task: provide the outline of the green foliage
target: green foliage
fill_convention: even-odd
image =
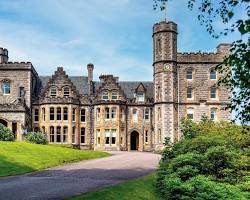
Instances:
[[[240,199],[247,199],[246,191],[249,191],[250,173],[250,150],[249,146],[250,142],[250,132],[242,127],[228,122],[223,122],[215,123],[209,120],[204,117],[202,121],[198,123],[190,122],[190,120],[182,120],[182,130],[185,134],[182,140],[175,144],[168,144],[162,154],[162,158],[157,173],[156,187],[163,198],[167,199]]]
[[[15,137],[14,139],[14,135],[10,129],[1,124],[0,125],[0,141],[14,141]]]
[[[250,83],[249,85],[250,76],[250,8],[249,4],[250,0],[187,0],[187,6],[192,11],[196,9],[198,13],[197,17],[201,25],[205,26],[206,30],[210,33],[212,37],[217,38],[227,35],[233,32],[238,32],[238,39],[232,43],[229,55],[225,57],[223,62],[216,67],[216,70],[223,75],[218,81],[218,85],[226,86],[232,93],[231,104],[227,107],[237,112],[236,117],[244,124],[248,124],[250,121]],[[170,0],[153,0],[154,4],[154,9],[160,8],[161,11],[165,11],[167,4]],[[221,21],[226,27],[223,31],[215,29],[217,21]],[[235,17],[235,12],[240,12],[242,18]]]
[[[40,132],[29,132],[26,136],[26,138],[25,136],[26,141],[37,144],[44,144],[42,145],[48,144],[48,141],[44,134]]]

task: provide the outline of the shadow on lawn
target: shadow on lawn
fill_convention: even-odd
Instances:
[[[17,162],[9,161],[7,157],[0,155],[0,178],[4,176],[8,176],[21,174],[31,172],[35,170],[29,166],[21,164]]]

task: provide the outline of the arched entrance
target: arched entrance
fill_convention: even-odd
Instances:
[[[130,138],[130,150],[138,150],[139,146],[139,133],[137,131],[133,131],[132,133],[131,131]]]
[[[0,119],[0,124],[1,124],[7,127],[8,126],[8,122],[2,119]]]

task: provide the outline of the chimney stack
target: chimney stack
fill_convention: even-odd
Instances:
[[[91,83],[93,80],[93,75],[94,65],[91,63],[90,62],[87,66],[88,74],[88,84],[92,84]]]
[[[8,50],[4,48],[0,48],[0,64],[4,64],[8,63]]]

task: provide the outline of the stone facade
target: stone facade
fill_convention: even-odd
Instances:
[[[195,121],[199,121],[204,114],[216,120],[230,120],[231,114],[223,108],[229,103],[230,93],[224,88],[216,86],[216,82],[221,75],[213,70],[216,65],[220,63],[228,52],[230,45],[226,44],[220,44],[215,53],[177,53],[177,24],[163,21],[154,25],[153,30],[153,65],[154,69],[153,82],[143,82],[139,81],[129,82],[119,81],[119,78],[112,75],[101,75],[98,81],[93,81],[94,64],[87,64],[88,76],[68,76],[60,66],[51,77],[38,75],[31,63],[16,63],[8,62],[8,53],[6,49],[0,48],[0,81],[1,85],[0,96],[0,122],[12,129],[16,136],[17,140],[22,140],[26,132],[32,130],[43,132],[51,143],[58,143],[73,144],[84,149],[107,150],[129,150],[150,151],[162,149],[165,137],[169,137],[173,142],[179,140],[181,136],[179,127],[181,119],[186,117],[191,118]]]

